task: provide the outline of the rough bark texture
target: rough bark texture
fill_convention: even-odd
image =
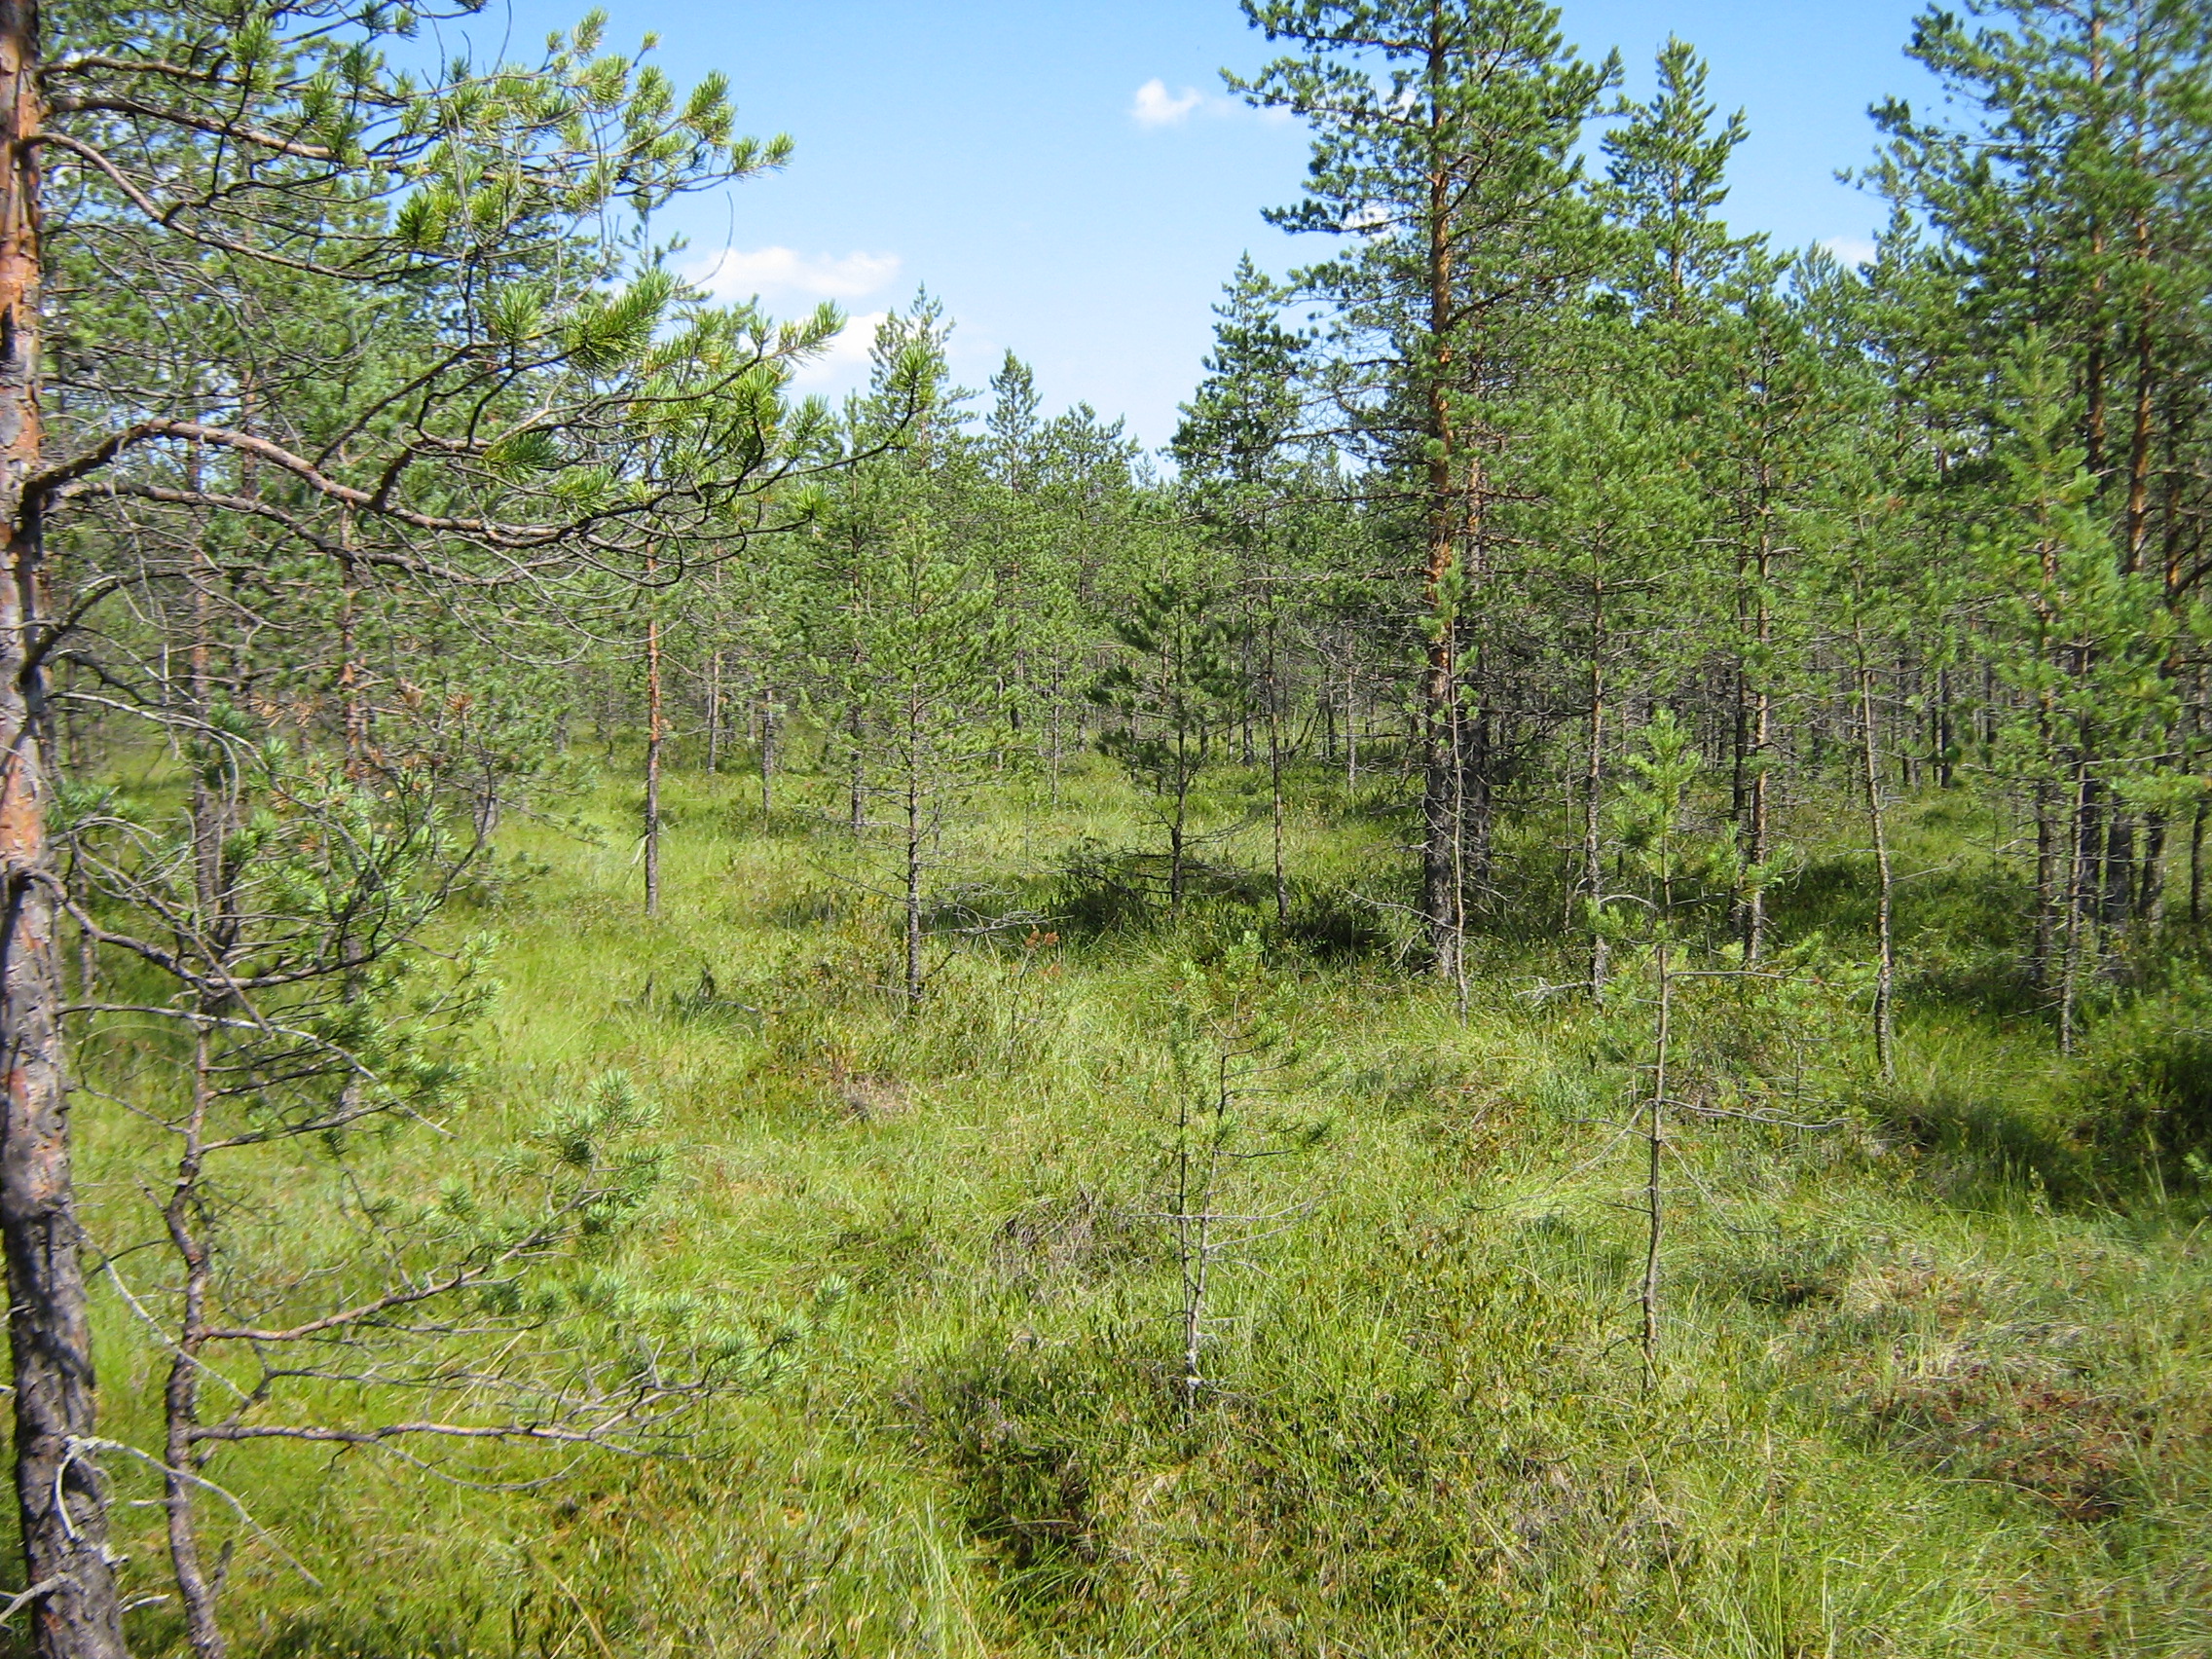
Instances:
[[[55,891],[45,818],[52,786],[40,738],[45,714],[42,679],[35,657],[42,576],[39,503],[23,494],[42,445],[37,380],[39,320],[38,12],[35,0],[0,0],[0,507],[7,524],[7,568],[0,579],[0,861],[7,913],[0,920],[0,1045],[6,1100],[0,1110],[0,1239],[5,1249],[15,1400],[15,1457],[26,1584],[53,1586],[32,1607],[34,1641],[41,1659],[120,1659],[125,1650],[98,1474],[89,1458],[94,1424],[91,1334],[71,1177]]]

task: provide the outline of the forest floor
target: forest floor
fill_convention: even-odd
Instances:
[[[986,792],[962,862],[1019,874],[1000,903],[1049,916],[982,942],[945,939],[921,1011],[902,1009],[890,917],[855,879],[831,781],[790,779],[768,819],[748,777],[671,783],[663,915],[642,915],[634,786],[592,797],[596,840],[532,824],[509,831],[505,868],[455,921],[494,935],[498,1005],[474,1041],[474,1103],[437,1136],[401,1136],[387,1156],[433,1184],[617,1067],[657,1106],[667,1172],[645,1217],[607,1248],[606,1272],[738,1309],[781,1357],[681,1458],[516,1464],[562,1480],[519,1493],[458,1488],[373,1454],[239,1452],[211,1468],[269,1530],[239,1530],[227,1606],[240,1652],[267,1656],[1143,1655],[2205,1655],[2212,1641],[2212,1238],[2194,1175],[2101,1180],[2079,1129],[2092,1061],[2059,1061],[2044,1024],[1976,1004],[1975,884],[1993,881],[1971,810],[1945,796],[1910,808],[1903,863],[1949,872],[1913,890],[1904,930],[1915,960],[1895,1086],[1871,1082],[1855,992],[1790,1001],[1717,979],[1682,1007],[1686,1072],[1756,1071],[1756,1088],[1709,1088],[1670,1136],[1656,1383],[1639,1346],[1645,1146],[1630,1129],[1647,1010],[1627,993],[1605,1014],[1543,986],[1573,976],[1563,904],[1521,935],[1481,940],[1466,1013],[1390,948],[1406,823],[1330,780],[1304,778],[1288,830],[1294,925],[1277,925],[1268,882],[1211,882],[1178,928],[1114,922],[1113,851],[1151,842],[1119,780],[1097,766],[1072,773],[1056,805],[1036,781]],[[1174,1049],[1216,1041],[1176,1010],[1242,972],[1302,1048],[1236,1108],[1246,1135],[1214,1202],[1246,1240],[1214,1267],[1198,1400],[1183,1383]],[[1847,947],[1865,918],[1847,860],[1823,864],[1811,809],[1786,924]],[[109,1420],[143,1435],[161,1357],[103,1308]],[[1225,773],[1205,802],[1211,824],[1248,824],[1265,779]],[[161,1590],[158,1511],[124,1520],[139,1591]],[[1268,866],[1265,822],[1207,849],[1216,863]],[[161,1605],[133,1615],[143,1652],[175,1636]],[[121,1178],[95,1143],[89,1185]]]

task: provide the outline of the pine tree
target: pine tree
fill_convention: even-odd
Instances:
[[[644,254],[629,212],[780,164],[789,146],[732,141],[724,83],[712,76],[682,99],[658,68],[600,52],[593,21],[532,65],[403,74],[379,54],[415,17],[302,1],[240,15],[228,6],[70,10],[43,36],[36,7],[0,9],[6,191],[0,193],[0,319],[10,567],[0,617],[0,738],[13,757],[6,787],[12,925],[0,945],[0,1031],[14,1058],[0,1148],[0,1210],[14,1312],[15,1460],[40,1653],[109,1657],[123,1647],[95,1448],[89,1314],[77,1253],[55,941],[60,888],[46,821],[58,795],[52,678],[103,598],[138,578],[139,519],[197,515],[256,531],[264,571],[231,583],[190,577],[211,599],[218,588],[327,616],[340,767],[350,789],[378,764],[364,652],[380,581],[484,593],[635,576],[647,547],[673,562],[757,520],[767,481],[784,471],[789,362],[829,337],[832,314],[781,330],[755,311],[697,307]],[[99,945],[182,983],[174,1014],[184,1029],[210,1029],[203,959],[151,933],[107,928]],[[243,845],[202,787],[185,855],[213,896],[219,848]],[[361,983],[364,919],[340,918],[338,984]],[[203,726],[221,726],[226,714],[203,676]],[[193,539],[211,550],[250,541],[231,531]]]
[[[868,679],[861,693],[863,728],[869,734],[862,758],[871,830],[890,844],[903,944],[903,986],[908,1008],[919,1006],[926,989],[925,939],[935,898],[932,879],[947,861],[946,841],[962,800],[982,783],[1006,742],[992,675],[1008,645],[988,572],[948,550],[923,498],[897,531],[867,589],[857,624]]]
[[[1546,321],[1604,267],[1606,247],[1573,155],[1583,127],[1617,77],[1617,63],[1585,64],[1562,44],[1556,9],[1537,0],[1243,0],[1248,19],[1297,52],[1232,85],[1255,104],[1303,116],[1315,131],[1305,201],[1269,216],[1286,229],[1347,238],[1346,253],[1297,274],[1295,285],[1334,308],[1338,368],[1325,382],[1358,453],[1395,478],[1420,565],[1423,836],[1419,905],[1440,971],[1456,975],[1463,947],[1468,866],[1486,863],[1493,768],[1485,657],[1469,645],[1469,612],[1482,607],[1494,476],[1515,392],[1528,382]]]
[[[1317,485],[1310,461],[1289,448],[1300,424],[1306,340],[1280,323],[1277,287],[1260,274],[1247,254],[1241,258],[1217,313],[1214,352],[1205,359],[1206,374],[1168,446],[1194,515],[1231,553],[1245,618],[1245,635],[1260,645],[1257,699],[1267,722],[1272,876],[1278,922],[1288,916],[1289,893],[1284,847],[1288,634],[1296,627],[1308,599],[1290,541],[1304,526],[1299,508]]]
[[[1237,670],[1237,640],[1225,590],[1215,575],[1172,540],[1162,551],[1160,570],[1142,580],[1130,602],[1111,622],[1120,656],[1093,683],[1089,696],[1111,719],[1098,744],[1151,797],[1167,840],[1167,896],[1171,914],[1179,918],[1184,904],[1193,835],[1190,828],[1193,790],[1206,767],[1218,757],[1218,744],[1236,718],[1242,685]]]

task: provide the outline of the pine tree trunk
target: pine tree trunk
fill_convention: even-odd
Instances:
[[[1490,890],[1493,868],[1496,797],[1494,789],[1496,712],[1490,702],[1486,653],[1479,648],[1475,651],[1468,680],[1466,701],[1471,707],[1470,735],[1466,744],[1459,793],[1464,820],[1464,866],[1457,891],[1457,912],[1460,918],[1460,935],[1464,939],[1465,896],[1469,889],[1482,894]]]
[[[1063,760],[1061,693],[1062,689],[1062,666],[1057,649],[1052,654],[1048,715],[1049,732],[1049,753],[1050,805],[1055,812],[1060,804],[1061,773]]]
[[[2034,928],[2030,949],[2030,983],[2040,991],[2049,988],[2051,957],[2056,946],[2058,899],[2056,861],[2056,830],[2052,809],[2052,789],[2039,781],[2034,792],[2036,862]]]
[[[905,773],[904,920],[904,973],[908,1010],[918,1009],[923,995],[923,892],[924,812],[922,768],[926,763],[918,731],[919,714],[910,710]]]
[[[186,1617],[187,1636],[197,1659],[223,1659],[228,1647],[216,1616],[217,1587],[208,1580],[201,1554],[195,1509],[195,1475],[200,1462],[198,1408],[211,1267],[205,1241],[196,1230],[206,1121],[213,1089],[208,1030],[203,1024],[195,1033],[193,1098],[176,1177],[164,1211],[165,1225],[183,1271],[181,1310],[165,1389],[165,1457],[164,1503],[172,1568]]]
[[[758,761],[761,812],[764,822],[772,815],[772,783],[776,751],[777,731],[776,708],[773,699],[773,687],[763,674],[761,684],[760,726]]]
[[[2060,931],[2061,892],[2056,768],[2058,758],[2050,694],[2046,690],[2039,699],[2037,722],[2039,765],[2043,771],[2032,787],[2036,841],[2036,911],[2032,945],[2031,983],[2040,992],[2047,992],[2051,985],[2051,970]]]
[[[2117,935],[2132,917],[2136,888],[2135,830],[2132,816],[2120,810],[2116,799],[2106,813],[2099,921],[2101,927]]]
[[[1944,669],[1937,672],[1935,735],[1936,748],[1937,787],[1945,792],[1955,788],[1955,720],[1951,695],[1949,671]]]
[[[15,1405],[14,1456],[27,1587],[47,1587],[29,1613],[39,1659],[122,1659],[125,1651],[100,1478],[91,1459],[95,1429],[91,1330],[73,1190],[53,860],[45,820],[53,788],[39,732],[47,717],[44,676],[34,659],[43,595],[42,503],[23,495],[42,449],[39,392],[40,275],[38,133],[43,112],[38,79],[40,29],[37,0],[0,0],[0,502],[7,519],[7,570],[0,580],[0,870],[5,872],[7,912],[0,937],[0,1067],[6,1097],[0,1123],[0,1243],[5,1247]]]
[[[1463,709],[1456,697],[1449,711],[1450,726],[1449,748],[1453,785],[1450,898],[1452,945],[1449,967],[1454,984],[1456,1014],[1463,1025],[1470,1015],[1466,951],[1467,834],[1469,818],[1466,795],[1467,762]]]
[[[352,541],[352,524],[350,512],[341,523],[339,639],[340,658],[338,688],[347,777],[358,784],[368,773],[368,722],[365,702],[365,669],[359,658],[357,638],[358,579],[354,562],[349,550]]]
[[[2134,918],[2155,932],[2164,920],[2166,851],[2168,829],[2167,814],[2155,810],[2146,815],[2142,855],[2134,903]]]
[[[1862,776],[1871,847],[1875,858],[1877,880],[1877,955],[1873,1014],[1877,1065],[1884,1083],[1895,1079],[1895,1015],[1894,883],[1878,751],[1878,726],[1872,669],[1868,659],[1862,630],[1855,626],[1862,746]]]
[[[2137,320],[2133,345],[2135,381],[2124,522],[2122,569],[2131,574],[2141,569],[2149,530],[2156,382],[2156,356],[2150,311],[2152,296],[2146,290],[2137,301],[2145,309]],[[2138,261],[2149,260],[2149,230],[2140,213],[2135,221],[2135,241]]]
[[[1345,719],[1347,795],[1357,792],[1359,760],[1359,714],[1356,695],[1355,670],[1347,664],[1346,690],[1346,712]]]
[[[1455,315],[1451,181],[1447,168],[1431,165],[1426,206],[1427,332],[1434,360],[1425,366],[1424,433],[1428,448],[1424,604],[1432,631],[1423,680],[1419,725],[1423,769],[1423,824],[1421,902],[1437,972],[1456,979],[1462,940],[1456,885],[1462,844],[1458,812],[1464,788],[1456,752],[1457,684],[1456,609],[1448,593],[1456,571],[1463,498],[1456,487],[1456,436],[1447,378],[1456,361],[1451,340]],[[1430,125],[1440,129],[1446,118],[1441,105],[1450,66],[1438,14],[1433,20],[1427,65]]]
[[[660,797],[663,733],[663,691],[659,619],[656,613],[648,618],[646,634],[647,682],[647,712],[645,755],[645,914],[656,917],[660,906],[661,806]],[[648,574],[656,562],[647,560]]]
[[[1604,676],[1604,582],[1600,580],[1593,585],[1592,645],[1589,666],[1589,704],[1583,811],[1583,865],[1582,881],[1590,910],[1590,974],[1593,1002],[1603,1004],[1609,966],[1609,944],[1599,923],[1600,908],[1605,897],[1603,852],[1604,761],[1607,688]]]
[[[1179,726],[1175,734],[1173,794],[1169,830],[1170,851],[1169,891],[1171,919],[1181,919],[1185,882],[1186,834],[1189,795],[1194,772],[1189,759],[1186,734]]]
[[[208,777],[208,761],[193,767],[189,805],[194,847],[197,924],[203,938],[215,933],[227,815]],[[208,729],[212,708],[211,649],[213,566],[205,551],[203,526],[194,525],[192,629],[189,660],[192,712],[204,730]],[[203,446],[195,441],[188,454],[188,487],[197,493],[202,487]],[[208,760],[217,753],[210,741]]]
[[[1454,707],[1456,675],[1450,639],[1452,621],[1432,611],[1432,625],[1437,631],[1424,680],[1419,737],[1423,752],[1423,820],[1421,909],[1427,921],[1433,960],[1440,975],[1456,976],[1459,939],[1456,923],[1456,869],[1460,829],[1458,817],[1462,782],[1455,739],[1458,722]],[[1431,575],[1439,584],[1450,566],[1450,549],[1441,552],[1442,566],[1432,565]]]
[[[1256,756],[1254,727],[1248,700],[1239,698],[1243,706],[1239,709],[1240,744],[1240,763],[1248,768],[1255,763]],[[1241,637],[1238,644],[1242,683],[1249,685],[1254,678],[1252,671],[1250,632],[1248,628],[1240,628]]]
[[[1772,738],[1772,696],[1764,682],[1763,665],[1773,640],[1772,608],[1767,595],[1774,554],[1768,474],[1762,462],[1759,473],[1758,529],[1751,549],[1748,605],[1748,630],[1763,670],[1755,680],[1750,664],[1739,661],[1737,675],[1736,804],[1747,865],[1756,866],[1766,859],[1770,834],[1770,792],[1767,757]],[[1747,963],[1755,964],[1762,956],[1767,923],[1764,889],[1754,883],[1740,896],[1739,908]]]
[[[2068,834],[2063,941],[2061,948],[2059,998],[2059,1045],[2062,1053],[2072,1054],[2076,1033],[2082,957],[2092,946],[2088,936],[2093,923],[2090,900],[2090,887],[2098,844],[2096,804],[2085,763],[2077,763]]]
[[[721,735],[723,650],[717,648],[710,653],[707,704],[705,770],[709,776],[718,775]]]
[[[1289,911],[1284,844],[1285,809],[1283,780],[1283,757],[1278,678],[1279,659],[1275,618],[1271,614],[1267,636],[1266,677],[1274,889],[1278,922],[1287,923]]]
[[[1658,1382],[1661,1324],[1661,1256],[1665,1220],[1663,1176],[1671,1053],[1674,980],[1668,921],[1662,921],[1654,951],[1656,985],[1653,1083],[1645,1113],[1645,1189],[1646,1251],[1639,1293],[1641,1320],[1641,1341],[1646,1387],[1656,1387]]]
[[[2193,810],[2191,830],[2189,885],[2189,918],[2193,927],[2202,922],[2203,852],[2208,804],[2201,796]]]
[[[866,829],[865,795],[866,788],[865,758],[862,742],[864,717],[856,691],[848,719],[848,736],[851,746],[849,768],[849,830],[856,842],[864,835]],[[855,665],[857,671],[860,662],[856,654]]]

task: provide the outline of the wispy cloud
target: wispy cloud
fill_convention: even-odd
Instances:
[[[887,313],[879,311],[848,317],[844,327],[821,352],[793,371],[793,384],[805,390],[839,393],[866,383],[870,348]]]
[[[1297,119],[1291,110],[1278,106],[1254,106],[1239,98],[1207,93],[1188,85],[1172,92],[1163,78],[1155,77],[1137,89],[1128,111],[1129,119],[1140,128],[1155,129],[1186,126],[1194,115],[1212,121],[1247,117],[1268,125],[1286,125]]]
[[[781,245],[752,250],[728,248],[693,265],[685,274],[719,301],[741,300],[752,296],[841,300],[859,299],[880,291],[897,277],[903,264],[899,255],[857,251],[842,256],[803,254]]]
[[[1137,89],[1129,114],[1139,127],[1156,128],[1181,125],[1208,99],[1198,90],[1186,87],[1180,93],[1171,93],[1163,80],[1156,77]]]
[[[1819,245],[1831,254],[1846,267],[1857,267],[1870,264],[1877,258],[1879,251],[1877,243],[1864,238],[1840,237],[1824,240]]]

